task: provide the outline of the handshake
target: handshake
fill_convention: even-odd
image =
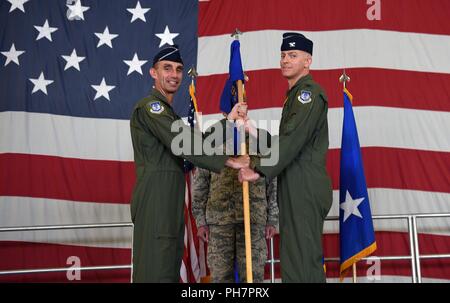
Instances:
[[[230,167],[234,169],[239,169],[239,173],[238,177],[240,182],[247,181],[253,182],[259,179],[260,177],[259,173],[256,172],[250,168],[250,157],[247,155],[241,155],[243,156],[233,157],[229,158],[226,162],[226,166]]]

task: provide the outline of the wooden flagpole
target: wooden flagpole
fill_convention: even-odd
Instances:
[[[247,283],[253,283],[252,264],[251,240],[250,219],[249,193],[249,184],[247,180],[242,183],[243,193],[243,200],[244,222],[245,241],[246,255],[246,271]],[[244,88],[242,80],[237,80],[238,98],[238,102],[244,104],[247,102],[244,99]],[[245,128],[243,132],[239,132],[244,134],[244,138],[241,141],[241,155],[246,155],[247,153],[246,143],[245,136]],[[239,40],[239,35],[243,34],[237,28],[231,36],[238,40]]]

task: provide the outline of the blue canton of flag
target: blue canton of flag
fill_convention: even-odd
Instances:
[[[130,221],[129,202],[134,178],[133,153],[129,120],[135,104],[150,93],[153,80],[149,74],[154,55],[167,46],[178,44],[185,66],[196,66],[198,41],[198,0],[0,0],[0,165],[4,176],[11,176],[17,183],[0,182],[0,213],[6,219],[5,208],[13,214],[22,212],[24,202],[31,207],[16,220],[40,225],[57,224],[73,224],[108,220],[122,222]],[[128,252],[117,252],[131,246],[129,230],[115,229],[96,236],[84,233],[56,234],[51,236],[25,235],[28,243],[52,243],[45,250],[33,249],[18,259],[19,268],[43,267],[35,264],[56,264],[51,257],[42,262],[39,256],[63,253],[65,245],[75,244],[84,252],[94,249],[92,260],[107,264],[114,260],[121,264],[129,261]],[[173,108],[180,117],[187,117],[189,79],[185,78],[175,96]],[[196,239],[195,223],[188,221],[190,242],[185,242],[185,251],[190,251],[190,258],[182,261],[185,270],[194,271],[198,264],[193,244]],[[155,102],[151,108],[156,113],[161,113],[166,105]],[[105,248],[109,253],[99,252],[95,247],[103,247],[106,243],[115,244]],[[6,205],[3,200],[6,196],[18,197],[19,201],[9,199]],[[104,281],[118,281],[115,273]],[[0,256],[3,260],[8,253],[1,251]],[[16,239],[24,239],[24,234],[17,234]],[[19,189],[11,195],[10,187]],[[23,251],[20,242],[15,249]],[[125,281],[129,281],[129,275],[124,273]],[[39,199],[40,203],[33,203],[34,199]]]
[[[376,245],[371,212],[359,142],[357,129],[351,103],[352,97],[348,90],[344,89],[344,118],[342,136],[341,156],[340,163],[340,211],[339,215],[340,231],[340,275],[342,280],[348,268],[362,258],[369,255],[376,250]]]
[[[163,47],[175,44],[179,45],[186,66],[196,66],[198,1],[169,1],[131,0],[111,1],[89,0],[29,0],[1,0],[0,5],[0,111],[17,111],[94,118],[129,119],[134,105],[140,99],[149,94],[152,82],[148,72],[151,66],[153,56]],[[186,116],[188,108],[188,81],[184,80],[175,98],[174,103],[175,111],[181,116]]]
[[[195,118],[195,109],[194,104],[192,98],[190,100],[188,115],[187,117],[188,123],[190,127],[194,127],[195,123],[194,124]]]

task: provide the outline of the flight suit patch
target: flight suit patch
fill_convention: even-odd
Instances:
[[[307,90],[302,90],[300,93],[299,97],[298,95],[298,99],[302,104],[306,104],[311,102],[312,101],[311,92]]]
[[[157,102],[151,102],[147,104],[148,108],[149,108],[151,113],[158,114],[162,113],[164,110],[164,105],[163,107],[159,101],[155,101]]]

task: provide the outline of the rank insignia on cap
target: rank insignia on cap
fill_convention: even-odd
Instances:
[[[155,102],[153,102],[148,104],[151,113],[160,114],[164,109],[165,108],[161,105],[159,101]]]
[[[311,93],[310,91],[302,90],[299,96],[298,95],[298,99],[302,104],[306,104],[312,101],[311,97]]]

